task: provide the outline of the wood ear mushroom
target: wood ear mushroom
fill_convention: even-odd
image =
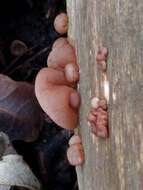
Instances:
[[[67,32],[68,26],[68,18],[66,14],[64,13],[59,14],[55,19],[54,24],[54,26],[56,31],[61,34],[65,34]]]
[[[81,142],[81,138],[77,135],[73,135],[70,140],[69,143],[70,146],[69,147],[67,151],[67,156],[68,160],[71,165],[76,166],[81,165],[84,161],[84,154],[83,147]]]
[[[97,53],[97,55],[96,60],[100,68],[103,72],[106,72],[107,68],[107,62],[108,52],[107,48],[103,47],[102,48],[101,47]]]
[[[75,51],[73,47],[70,45],[66,39],[61,38],[57,40],[54,44],[54,46],[47,60],[48,68],[43,68],[38,74],[36,78],[35,86],[35,90],[37,98],[42,108],[49,117],[58,125],[62,127],[67,129],[72,130],[77,126],[78,118],[78,106],[80,102],[80,100],[79,96],[77,92],[73,87],[72,89],[72,85],[76,84],[76,80],[78,80],[78,73],[76,74],[77,71]]]

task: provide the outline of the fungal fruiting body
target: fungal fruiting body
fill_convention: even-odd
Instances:
[[[108,120],[107,105],[107,101],[104,99],[99,100],[97,97],[94,97],[91,102],[92,102],[92,107],[88,115],[88,120],[90,123],[91,129],[94,134],[99,137],[102,137],[107,138],[108,136]]]
[[[68,18],[66,14],[65,13],[61,13],[55,18],[54,25],[55,29],[58,33],[63,34],[65,34],[67,32],[68,26]]]
[[[74,48],[69,44],[67,39],[65,37],[63,41],[63,38],[59,38],[54,44],[52,50],[49,55],[47,61],[48,67],[50,67],[56,69],[61,69],[66,68],[64,67],[68,64],[75,64],[76,62],[76,57]]]
[[[15,40],[11,43],[10,50],[12,55],[17,56],[21,56],[25,53],[27,52],[28,48],[25,43],[19,40]]]
[[[68,160],[71,165],[76,166],[81,165],[84,161],[84,153],[82,144],[81,139],[79,135],[73,135],[70,140],[69,143],[69,147],[67,151],[67,156]]]
[[[52,50],[57,48],[61,48],[62,47],[68,43],[67,39],[63,37],[59,38],[54,42],[54,43],[52,47]]]
[[[93,132],[96,136],[106,138],[109,136],[108,131],[108,115],[107,111],[108,107],[107,106],[107,102],[109,99],[109,87],[108,83],[106,70],[107,68],[107,60],[108,52],[107,48],[103,47],[102,48],[101,47],[97,53],[97,55],[96,60],[99,66],[101,75],[102,77],[101,81],[103,88],[103,94],[105,98],[100,99],[97,97],[93,97],[91,101],[91,110],[89,111],[88,118],[88,123],[91,128],[92,134]]]
[[[98,64],[103,72],[106,72],[107,66],[107,62],[108,52],[107,48],[103,47],[99,49],[97,53],[96,60]]]
[[[52,120],[60,126],[67,129],[73,129],[77,126],[78,116],[78,108],[80,103],[80,99],[79,95],[76,90],[72,88],[75,85],[79,78],[78,67],[76,63],[76,57],[74,48],[69,44],[67,39],[65,38],[61,38],[56,41],[53,46],[51,53],[50,53],[47,61],[48,67],[49,68],[45,68],[40,71],[36,78],[35,89],[36,95],[38,100],[40,104],[43,109]]]
[[[47,115],[58,125],[64,128],[72,130],[77,126],[78,116],[78,110],[80,102],[80,97],[76,90],[74,89],[79,79],[79,75],[78,66],[76,62],[76,55],[75,50],[69,43],[67,39],[62,37],[56,40],[53,45],[52,50],[49,55],[47,61],[48,68],[43,68],[38,74],[36,78],[35,85],[35,92],[40,105]],[[67,32],[68,24],[68,18],[65,13],[61,13],[55,18],[54,25],[56,31],[61,34],[65,34]]]

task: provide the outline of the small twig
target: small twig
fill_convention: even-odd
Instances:
[[[33,60],[35,57],[36,55],[36,57],[39,56],[39,54],[43,53],[44,50],[44,53],[46,48],[46,52],[49,48],[50,51],[50,48],[48,47],[45,48],[38,52],[38,55],[37,54],[31,57],[23,63],[23,61],[21,59],[25,57],[23,56],[27,56],[25,55],[33,51],[40,46],[38,45],[36,46],[35,46],[27,50],[29,51],[25,52],[22,56],[17,57],[16,59],[12,61],[10,65],[1,73],[6,74],[12,73],[11,72],[12,68],[15,67],[17,67],[13,70],[15,70],[20,63],[19,64],[20,60],[21,60],[22,64],[24,64],[28,62]],[[31,53],[34,54],[34,53],[35,52]]]
[[[40,51],[35,55],[30,58],[23,63],[24,64],[26,64],[34,60],[42,54],[51,49],[48,47],[45,48]]]
[[[21,59],[27,54],[31,52],[36,48],[38,47],[36,46],[33,47],[28,49],[28,51],[26,51],[23,55],[19,56],[11,62],[11,63],[3,72],[3,74],[5,74],[10,70],[16,65],[17,65],[17,62]]]
[[[23,63],[23,65],[28,64],[32,61],[34,60],[42,54],[51,49],[48,47],[47,47],[45,48],[40,51],[35,55],[30,58]],[[14,69],[8,73],[10,75],[15,72],[15,71],[21,67],[21,65],[18,66]]]

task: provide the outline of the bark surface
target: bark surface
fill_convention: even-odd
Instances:
[[[82,98],[80,111],[79,126],[79,130],[82,137],[85,153],[85,162],[83,166],[77,168],[79,187],[80,190],[143,190],[143,13],[143,3],[139,0],[83,0],[67,0],[67,6],[69,18],[69,38],[76,47],[78,62],[80,69],[80,75],[79,90]],[[109,100],[109,129],[110,135],[109,139],[105,139],[93,138],[87,125],[87,114],[89,110],[91,97],[95,95],[99,96],[103,96],[103,83],[101,74],[97,66],[96,59],[97,50],[99,46],[105,46],[109,49],[107,76],[108,75],[110,93]]]

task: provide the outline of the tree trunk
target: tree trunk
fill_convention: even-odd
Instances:
[[[69,18],[69,37],[72,42],[76,46],[78,63],[80,68],[80,75],[79,90],[81,94],[81,103],[79,125],[79,130],[81,135],[85,153],[85,162],[81,167],[77,167],[79,190],[143,190],[143,2],[139,0],[67,0],[67,7]],[[90,129],[87,124],[87,116],[90,106],[90,100],[92,96],[103,96],[104,94],[102,86],[103,82],[97,66],[96,59],[97,50],[99,46],[106,46],[109,52],[108,59],[108,65],[107,74],[109,82],[109,124],[109,129],[110,137],[106,139],[97,138],[92,136]]]

